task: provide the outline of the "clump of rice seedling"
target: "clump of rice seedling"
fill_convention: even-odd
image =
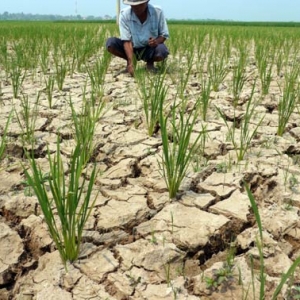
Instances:
[[[37,164],[35,158],[28,153],[27,154],[30,166],[30,170],[24,169],[28,184],[33,190],[38,200],[51,236],[60,254],[63,264],[67,269],[67,262],[74,262],[79,256],[82,234],[85,224],[92,211],[94,201],[91,202],[91,196],[97,173],[95,165],[92,171],[86,188],[86,179],[82,177],[82,173],[85,166],[85,158],[82,154],[82,149],[81,145],[77,145],[70,158],[70,168],[68,171],[64,170],[62,158],[60,152],[60,142],[58,137],[57,144],[57,150],[53,159],[48,148],[47,155],[50,168],[49,174],[45,178],[45,175]],[[50,186],[50,193],[46,190]],[[57,211],[57,219],[55,211]]]
[[[46,85],[45,90],[47,97],[50,110],[52,107],[52,103],[54,87],[55,79],[53,75],[49,75],[48,79],[46,80],[45,81]]]
[[[169,115],[164,116],[163,110],[164,111],[162,103],[160,105],[160,121],[163,153],[162,156],[162,160],[159,164],[164,179],[168,189],[170,198],[174,198],[179,190],[180,185],[186,174],[194,152],[202,133],[201,131],[191,144],[191,134],[192,134],[194,125],[198,116],[199,107],[196,107],[185,119],[185,104],[181,103],[172,107]],[[171,128],[171,132],[172,142],[169,141],[168,124]],[[177,121],[176,114],[178,111],[178,119]]]
[[[40,97],[40,93],[38,93],[38,94],[35,101],[33,105],[31,100],[28,95],[23,94],[21,98],[20,97],[22,111],[18,112],[15,107],[15,113],[17,120],[18,123],[22,132],[22,139],[23,143],[27,143],[33,145],[34,143],[34,134],[36,122],[38,114],[39,108],[38,106]]]
[[[97,95],[101,98],[96,104],[96,95],[94,94],[91,95],[91,99],[86,99],[84,91],[81,112],[77,113],[72,102],[72,99],[69,101],[72,113],[72,117],[75,129],[74,137],[78,145],[81,145],[82,156],[84,157],[85,164],[89,161],[93,153],[94,149],[93,139],[94,135],[98,122],[98,121],[102,114],[105,106],[105,102],[102,99],[101,95]]]
[[[10,71],[11,82],[13,90],[13,94],[14,98],[18,98],[20,91],[21,88],[26,75],[26,72],[22,70],[22,68],[16,63],[18,62],[13,61],[11,65],[11,73]]]
[[[13,110],[12,110],[9,115],[7,119],[6,124],[2,133],[2,136],[0,144],[0,160],[2,159],[6,148],[7,136],[8,128],[11,121],[12,116],[13,112]]]
[[[201,84],[202,89],[199,98],[201,98],[197,101],[200,101],[200,112],[203,120],[206,121],[207,119],[207,114],[210,103],[210,102],[211,82],[209,78],[207,79],[203,79],[202,82],[202,86]]]
[[[244,157],[248,150],[251,146],[251,142],[256,135],[257,131],[263,120],[264,116],[260,119],[253,129],[251,129],[251,122],[255,116],[255,112],[256,104],[252,102],[254,93],[255,83],[253,85],[251,94],[247,104],[245,113],[240,123],[239,134],[239,138],[237,138],[236,132],[237,130],[235,120],[231,126],[227,120],[225,113],[220,110],[220,109],[216,107],[217,110],[225,123],[228,130],[228,136],[230,140],[234,147],[236,153],[237,161],[239,162],[244,159]]]
[[[259,232],[259,238],[257,238],[256,243],[259,252],[260,268],[259,273],[260,289],[259,300],[265,300],[265,289],[266,279],[264,259],[263,249],[264,245],[263,240],[263,229],[261,219],[255,199],[250,189],[246,183],[245,185],[246,191],[251,204],[252,209],[258,226]],[[288,280],[294,273],[296,269],[300,264],[300,257],[298,257],[290,267],[286,273],[282,274],[281,279],[274,292],[271,299],[276,300],[281,292],[284,285]],[[254,283],[253,288],[254,290]]]
[[[159,128],[159,122],[160,106],[164,103],[167,93],[167,88],[164,83],[165,73],[159,74],[155,76],[150,76],[144,77],[146,75],[137,73],[136,77],[138,80],[140,89],[140,93],[142,98],[143,104],[143,108],[144,112],[149,136],[153,136],[157,132]]]
[[[102,55],[100,59],[98,57],[95,63],[92,67],[87,66],[86,70],[87,70],[91,83],[93,91],[94,90],[101,89],[102,85],[103,85],[105,76],[108,68],[111,57],[111,55],[109,55],[109,52],[105,51]]]
[[[299,101],[300,95],[300,87],[299,83],[296,82],[297,76],[296,77],[297,72],[293,72],[292,74],[287,75],[285,81],[285,85],[283,89],[282,95],[279,101],[278,108],[278,123],[277,134],[278,136],[282,136],[284,132],[289,121],[291,115],[294,111],[296,106]]]
[[[240,54],[238,62],[233,68],[232,86],[233,100],[234,107],[236,107],[238,103],[241,93],[245,84],[247,80],[246,68],[246,64],[247,60],[246,50],[242,48],[241,50],[240,48]]]
[[[213,91],[217,92],[219,89],[219,87],[222,83],[229,72],[229,70],[227,66],[226,67],[227,61],[227,60],[225,52],[219,54],[216,48],[211,53],[209,57],[208,66],[208,70],[211,86]]]
[[[55,77],[57,84],[59,90],[62,91],[63,89],[64,82],[67,74],[67,66],[63,63],[59,63],[55,61]]]

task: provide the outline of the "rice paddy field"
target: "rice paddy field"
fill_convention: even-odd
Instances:
[[[123,72],[126,62],[109,54],[105,48],[106,38],[118,35],[118,26],[112,23],[24,22],[1,22],[0,30],[0,299],[107,299],[111,300],[210,299],[300,299],[300,224],[299,220],[300,198],[300,31],[297,23],[284,23],[169,22],[170,39],[166,41],[170,54],[166,62],[158,64],[158,74],[146,72],[143,61],[136,62],[134,78]]]

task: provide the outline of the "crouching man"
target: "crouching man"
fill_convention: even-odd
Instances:
[[[166,59],[169,53],[168,49],[164,43],[169,36],[168,26],[162,10],[149,4],[149,0],[123,0],[124,4],[130,5],[130,7],[123,9],[120,14],[119,19],[120,38],[112,37],[107,40],[106,45],[108,51],[118,57],[125,59],[127,62],[126,71],[133,76],[134,72],[133,57],[135,56],[137,60],[142,60],[146,62],[146,69],[150,71],[155,71],[154,62],[162,61]]]

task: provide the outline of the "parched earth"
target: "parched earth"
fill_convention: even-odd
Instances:
[[[225,80],[218,92],[211,92],[208,121],[196,123],[194,135],[205,125],[209,133],[204,153],[194,158],[176,199],[170,199],[158,165],[162,153],[160,136],[148,137],[136,79],[118,72],[124,68],[124,61],[113,57],[105,80],[104,99],[107,103],[106,111],[100,121],[95,134],[96,147],[95,160],[101,171],[95,186],[95,192],[100,191],[84,232],[82,249],[79,259],[65,270],[48,232],[36,198],[24,183],[25,178],[21,163],[24,159],[23,146],[18,138],[22,132],[15,117],[10,125],[5,159],[1,162],[0,187],[0,299],[28,300],[33,299],[108,299],[112,300],[139,299],[155,300],[166,299],[258,299],[260,283],[258,272],[260,267],[259,254],[257,246],[259,235],[254,215],[243,182],[248,182],[256,200],[264,229],[264,241],[263,250],[266,279],[266,299],[270,299],[281,277],[300,254],[300,233],[299,212],[300,202],[298,177],[300,170],[297,158],[300,152],[300,123],[298,113],[293,114],[283,137],[276,136],[278,114],[277,105],[280,94],[275,78],[271,84],[270,91],[257,108],[258,116],[266,115],[244,160],[237,164],[233,147],[226,138],[227,128],[216,112],[215,105],[223,110],[229,120],[233,113],[230,92]],[[68,102],[69,96],[76,107],[82,102],[83,87],[88,78],[87,74],[78,74],[66,79],[63,91],[55,91],[51,110],[45,94],[41,94],[35,130],[36,144],[34,151],[40,165],[46,164],[45,154],[48,144],[50,150],[55,151],[56,133],[59,129],[63,137],[61,152],[67,158],[74,144],[70,110]],[[21,103],[19,99],[13,99],[11,86],[8,82],[2,88],[1,124],[2,130],[13,104],[19,111]],[[23,84],[23,93],[34,99],[42,86],[38,79],[27,77]],[[285,299],[294,299],[300,275],[296,272],[282,291]],[[192,74],[187,85],[187,96],[191,101],[201,93],[197,77]],[[167,76],[165,80],[168,86],[168,102],[176,96],[176,82]],[[251,84],[245,86],[239,107],[241,115],[245,109],[243,104],[251,92]],[[258,123],[259,117],[252,120],[252,126]],[[86,89],[87,96],[90,91],[89,83]]]

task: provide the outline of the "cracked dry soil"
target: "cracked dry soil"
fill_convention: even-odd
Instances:
[[[294,158],[299,154],[300,123],[298,114],[292,114],[285,136],[276,137],[277,110],[269,110],[275,98],[280,95],[275,78],[270,87],[271,98],[267,95],[257,108],[259,114],[266,114],[245,160],[237,165],[232,145],[226,141],[226,125],[217,117],[215,105],[224,110],[230,119],[232,112],[230,92],[226,85],[230,78],[225,79],[223,88],[216,92],[211,92],[211,103],[207,122],[198,121],[193,131],[195,135],[204,122],[207,126],[209,139],[203,155],[208,162],[197,169],[193,161],[176,199],[170,199],[158,166],[162,151],[159,133],[153,137],[148,137],[136,80],[119,72],[125,62],[113,57],[105,79],[104,96],[108,108],[100,121],[95,134],[96,148],[94,159],[101,170],[95,185],[95,192],[100,190],[92,213],[86,225],[80,257],[74,264],[69,264],[66,272],[46,228],[36,197],[29,194],[24,183],[24,175],[20,163],[24,158],[17,121],[13,119],[9,129],[6,157],[0,164],[0,299],[30,300],[35,299],[107,299],[111,300],[140,299],[154,300],[167,299],[241,299],[248,290],[248,299],[258,298],[260,280],[251,273],[251,256],[255,273],[259,268],[259,258],[256,243],[258,231],[248,197],[243,186],[243,180],[248,183],[257,201],[264,229],[264,243],[265,271],[267,275],[266,300],[273,291],[281,276],[299,255],[299,215],[300,200],[297,180],[292,187],[284,178],[297,178],[300,169]],[[48,109],[46,97],[41,97],[35,131],[37,143],[35,150],[36,158],[41,166],[46,165],[46,144],[55,151],[56,133],[59,128],[62,137],[61,152],[67,158],[73,146],[70,110],[67,99],[70,95],[74,104],[79,108],[82,100],[82,87],[87,79],[87,74],[75,74],[72,78],[67,78],[64,91],[56,91],[54,108]],[[17,108],[20,104],[18,99],[13,99],[11,87],[8,83],[2,90],[1,124],[2,128],[13,103]],[[224,268],[232,243],[235,251],[230,272],[223,282],[212,288],[208,288],[208,281]],[[192,70],[187,87],[186,95],[191,103],[200,92],[196,71]],[[39,84],[26,77],[23,92],[34,99],[37,89],[43,88]],[[165,80],[169,88],[167,101],[171,101],[176,95],[176,81],[167,75]],[[240,111],[244,110],[243,101],[251,92],[251,86],[249,82],[241,98]],[[294,283],[299,282],[299,273],[294,274]],[[169,63],[176,62],[176,58],[170,56]],[[250,74],[256,66],[248,66]],[[226,170],[219,170],[225,164]],[[86,94],[90,92],[88,84]]]

